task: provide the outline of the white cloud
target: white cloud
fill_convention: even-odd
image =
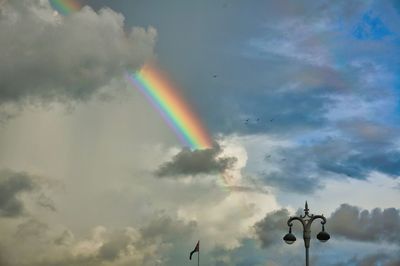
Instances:
[[[126,69],[134,70],[140,66],[145,60],[153,57],[153,49],[155,44],[157,33],[154,28],[133,28],[125,33],[124,16],[108,8],[102,9],[97,13],[88,7],[67,16],[54,16],[54,12],[47,1],[37,1],[17,0],[6,3],[0,17],[0,31],[2,35],[0,42],[0,70],[2,74],[0,78],[0,104],[10,102],[18,102],[30,99],[42,101],[75,99],[80,100],[88,98],[103,86],[109,84],[113,78],[122,76]]]

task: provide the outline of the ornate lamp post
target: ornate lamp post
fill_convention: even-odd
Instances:
[[[293,221],[296,220],[300,221],[303,227],[303,237],[305,245],[306,253],[306,266],[309,266],[309,250],[311,234],[311,225],[313,221],[317,219],[321,219],[322,231],[317,235],[317,239],[322,242],[326,242],[330,239],[330,235],[326,232],[324,226],[326,222],[326,218],[322,215],[317,215],[309,214],[309,212],[307,200],[305,204],[304,215],[290,217],[287,223],[289,227],[289,233],[284,236],[283,239],[287,244],[292,244],[296,241],[296,237],[291,233],[292,229]]]

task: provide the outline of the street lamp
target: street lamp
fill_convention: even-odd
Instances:
[[[296,220],[300,221],[303,227],[303,237],[305,245],[306,253],[306,266],[309,266],[309,250],[311,234],[311,225],[313,221],[317,219],[321,219],[322,231],[317,235],[317,239],[322,242],[326,242],[330,239],[330,235],[326,232],[324,226],[326,222],[326,218],[322,215],[317,215],[309,214],[308,204],[306,200],[304,214],[299,216],[289,217],[287,223],[289,227],[289,233],[284,236],[283,239],[287,244],[292,244],[296,241],[296,237],[291,233],[292,229],[293,221]]]

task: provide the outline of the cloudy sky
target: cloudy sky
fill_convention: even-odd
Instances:
[[[201,265],[273,266],[282,265],[303,265],[304,247],[300,225],[295,223],[293,230],[299,241],[290,246],[281,241],[288,229],[286,223],[288,217],[300,213],[307,199],[312,213],[325,215],[331,240],[321,244],[314,236],[322,229],[318,222],[313,225],[310,258],[314,266],[400,266],[400,79],[400,3],[396,0],[297,1],[181,0],[78,0],[79,8],[65,14],[47,0],[0,0],[0,266],[55,266],[196,265],[196,261],[189,261],[189,253],[200,239]],[[125,77],[126,71],[136,72],[150,60],[165,72],[203,123],[215,143],[211,149],[192,150],[184,146],[146,99]]]

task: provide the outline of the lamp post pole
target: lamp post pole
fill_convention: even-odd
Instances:
[[[325,232],[324,226],[326,223],[326,218],[322,215],[317,215],[309,214],[308,204],[306,200],[304,212],[304,215],[290,217],[287,223],[289,227],[289,233],[284,236],[283,239],[287,244],[292,244],[296,241],[296,237],[291,233],[294,219],[298,221],[303,225],[303,236],[305,247],[306,262],[306,266],[309,266],[309,250],[311,235],[311,225],[313,221],[317,219],[321,219],[322,231],[317,235],[317,239],[322,242],[326,242],[330,238],[329,234]]]

